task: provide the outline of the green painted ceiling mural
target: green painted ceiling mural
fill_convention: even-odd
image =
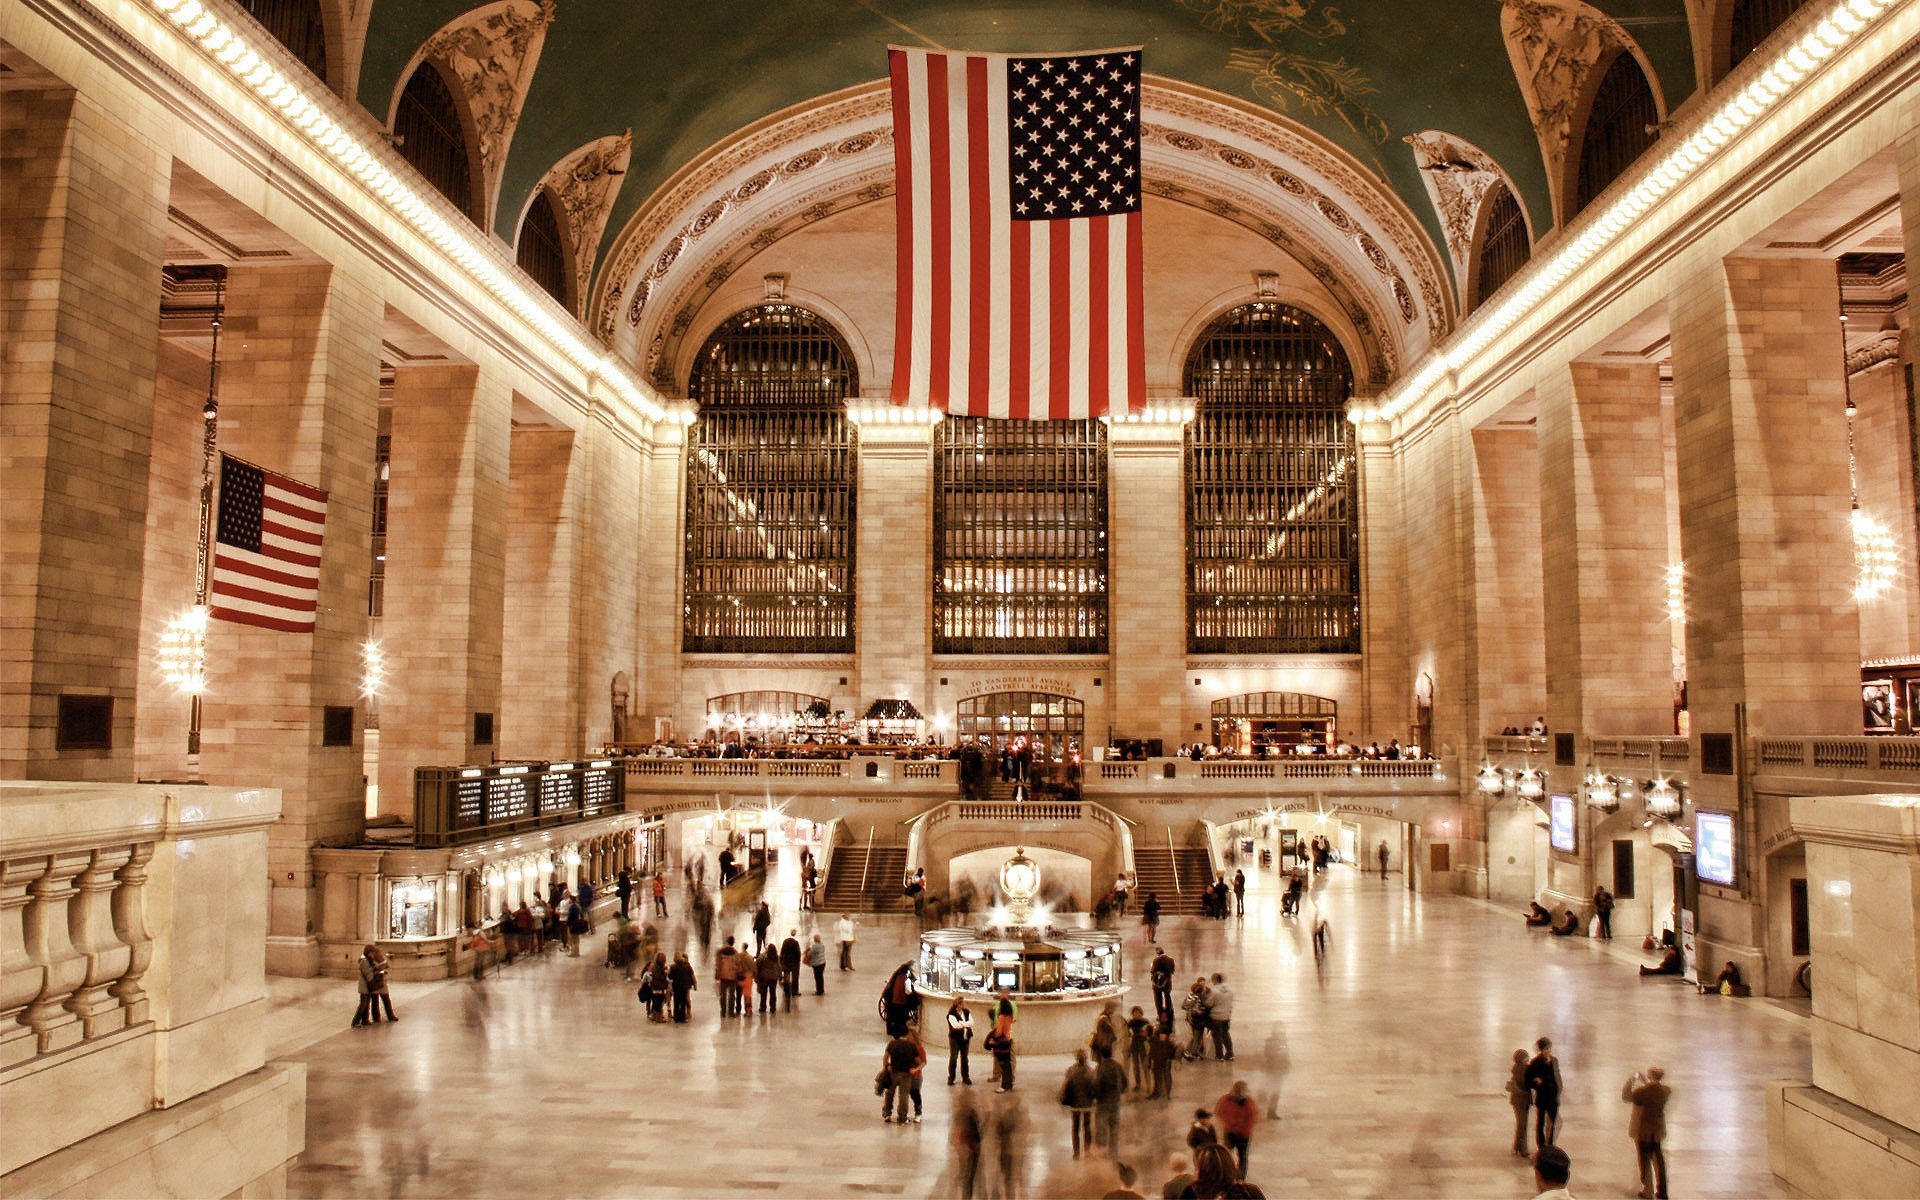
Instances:
[[[587,141],[633,128],[632,163],[604,237],[610,243],[645,197],[691,158],[744,125],[812,97],[885,77],[888,43],[995,52],[1056,51],[1144,44],[1146,70],[1260,104],[1296,119],[1354,155],[1388,182],[1441,245],[1440,230],[1404,135],[1432,128],[1456,134],[1491,154],[1513,177],[1540,232],[1551,223],[1545,167],[1502,37],[1498,0],[903,0],[559,0],[504,169],[495,230],[508,241],[529,194],[553,162]],[[475,5],[461,0],[381,0],[372,12],[358,98],[368,110],[384,118],[407,63],[423,41]],[[1637,41],[1653,65],[1670,109],[1694,90],[1692,58],[1683,0],[1593,0]]]

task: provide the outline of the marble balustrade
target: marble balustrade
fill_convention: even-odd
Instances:
[[[0,1194],[12,1194],[6,1179],[87,1139],[115,1130],[133,1155],[160,1153],[136,1127],[150,1114],[182,1106],[252,1075],[272,1075],[271,1087],[255,1088],[275,1113],[305,1101],[299,1073],[266,1066],[264,1044],[267,829],[280,814],[279,791],[171,785],[0,781],[0,1111],[7,1113],[7,1135],[0,1143]],[[228,1166],[235,1187],[280,1167],[299,1147],[284,1143],[255,1146]]]

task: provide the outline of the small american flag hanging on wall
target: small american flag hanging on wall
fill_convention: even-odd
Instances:
[[[889,49],[897,178],[898,274],[894,403],[932,405],[956,415],[1049,419],[1096,417],[1144,405],[1140,142],[1141,55],[1138,47],[1065,55],[989,55]]]
[[[209,605],[211,616],[234,622],[290,632],[314,631],[328,493],[227,455],[222,455],[215,555]]]

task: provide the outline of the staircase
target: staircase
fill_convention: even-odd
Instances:
[[[908,902],[901,894],[908,852],[904,846],[873,846],[869,863],[867,846],[860,844],[838,846],[834,848],[824,896],[817,906],[821,912],[894,912],[906,910]],[[867,877],[862,888],[863,865]]]
[[[1171,851],[1163,845],[1158,847],[1136,841],[1134,852],[1136,883],[1130,907],[1136,913],[1149,892],[1157,893],[1163,917],[1178,915],[1199,915],[1201,911],[1201,891],[1213,878],[1204,848],[1178,847]],[[1178,884],[1176,888],[1176,865]]]

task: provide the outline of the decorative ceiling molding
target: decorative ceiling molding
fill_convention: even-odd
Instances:
[[[605,136],[580,146],[549,169],[527,201],[544,191],[550,193],[558,210],[574,270],[573,306],[577,315],[589,291],[594,257],[630,163],[632,144],[631,128],[621,134]],[[524,210],[515,230],[525,220]]]
[[[1557,217],[1567,209],[1563,193],[1569,156],[1573,154],[1574,122],[1588,95],[1587,81],[1596,65],[1623,49],[1635,54],[1650,81],[1658,80],[1634,41],[1614,19],[1580,0],[1502,0],[1501,28],[1508,54],[1540,146]]]
[[[480,225],[491,228],[508,151],[545,38],[556,11],[554,0],[500,0],[471,10],[424,41],[401,73],[389,112],[389,129],[402,91],[421,62],[430,60],[444,67],[450,77],[460,85],[473,122],[486,210]]]
[[[1412,148],[1423,182],[1441,223],[1460,305],[1464,309],[1473,249],[1483,203],[1495,184],[1502,182],[1518,201],[1520,194],[1513,181],[1492,157],[1461,137],[1439,130],[1425,130],[1402,138]]]
[[[1272,113],[1165,80],[1150,79],[1143,91],[1143,166],[1149,191],[1214,211],[1268,237],[1326,283],[1370,345],[1366,355],[1378,384],[1449,329],[1454,311],[1438,251],[1396,196],[1330,144]],[[884,82],[844,91],[760,122],[692,162],[645,201],[612,246],[591,307],[590,327],[616,354],[638,365],[647,378],[670,390],[682,339],[702,303],[754,254],[802,226],[851,207],[886,199],[894,193],[890,98]]]

